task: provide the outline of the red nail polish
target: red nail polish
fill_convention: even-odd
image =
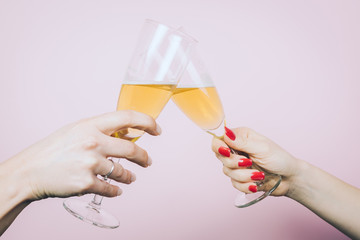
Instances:
[[[247,167],[252,166],[252,160],[247,158],[243,158],[239,160],[238,165],[240,167]]]
[[[250,185],[248,188],[251,192],[256,193],[257,191],[257,186],[255,185]]]
[[[234,141],[236,138],[236,137],[232,130],[231,130],[225,126],[225,130],[226,134],[230,139]]]
[[[264,180],[265,176],[264,172],[253,172],[251,178],[253,180]]]
[[[230,157],[230,149],[226,147],[221,146],[218,150],[218,151],[221,155],[226,157]]]

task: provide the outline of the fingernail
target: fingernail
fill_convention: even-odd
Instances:
[[[231,130],[225,126],[225,130],[226,134],[230,139],[234,141],[236,138],[236,137],[232,130]]]
[[[257,186],[255,185],[251,185],[248,187],[249,191],[250,191],[254,193],[258,192],[257,191]]]
[[[147,165],[150,166],[152,165],[152,160],[149,156],[148,158]]]
[[[220,146],[222,147],[219,147],[218,151],[221,155],[226,157],[230,157],[230,149],[226,147]]]
[[[162,133],[162,130],[160,126],[159,125],[158,123],[156,129],[156,130],[159,135]]]
[[[122,194],[122,190],[119,188],[117,192],[117,196],[120,196]]]
[[[251,178],[253,180],[264,180],[265,176],[264,172],[253,172]]]
[[[252,160],[247,158],[243,158],[239,160],[238,165],[240,167],[247,167],[252,166]]]
[[[136,180],[136,176],[132,171],[131,173],[131,182],[134,182]]]

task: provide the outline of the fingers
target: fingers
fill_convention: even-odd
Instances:
[[[135,181],[136,179],[136,175],[130,171],[124,168],[121,164],[117,163],[117,160],[115,159],[112,161],[107,159],[105,160],[101,160],[101,162],[98,166],[98,167],[95,171],[95,173],[103,176],[108,175],[107,177],[121,183],[129,184]]]
[[[152,161],[145,150],[141,148],[134,143],[129,141],[117,138],[107,136],[103,136],[102,135],[104,144],[101,146],[104,157],[108,157],[125,158],[143,167],[147,167],[151,165]]]
[[[258,191],[256,181],[261,181],[265,179],[265,173],[251,168],[252,164],[252,160],[244,156],[233,153],[231,149],[227,146],[225,142],[217,138],[213,138],[212,149],[215,153],[217,158],[223,163],[223,170],[224,174],[228,176],[231,180],[234,187],[239,190],[246,193],[253,193]]]
[[[114,197],[118,196],[122,194],[122,190],[117,186],[110,184],[102,180],[101,180],[94,176],[92,184],[87,188],[86,193],[94,193],[102,196],[109,197]]]
[[[212,150],[215,152],[216,156],[223,164],[225,166],[231,169],[235,169],[251,167],[252,165],[252,160],[248,158],[245,156],[232,153],[232,150],[221,140],[217,138],[213,138],[212,146]]]
[[[248,194],[250,193],[254,193],[258,191],[258,188],[256,184],[254,183],[249,183],[251,182],[245,183],[241,183],[234,180],[231,180],[233,186],[240,191]]]
[[[92,119],[100,131],[108,135],[110,135],[122,129],[130,128],[134,128],[145,131],[152,135],[157,135],[161,134],[161,129],[159,125],[155,121],[152,117],[142,113],[130,110],[125,110],[121,111],[118,111],[104,114],[100,116],[96,117]]]
[[[231,169],[227,167],[224,166],[223,169],[224,174],[231,178],[232,180],[243,183],[256,181],[260,181],[265,179],[265,173],[254,169]]]
[[[239,151],[245,152],[252,156],[258,155],[269,152],[270,144],[270,140],[260,134],[249,128],[243,127],[234,129],[230,129],[226,127],[225,128],[224,142],[230,147]]]
[[[254,169],[231,169],[225,166],[224,165],[223,170],[224,174],[230,177],[232,183],[235,188],[243,192],[248,193],[254,193],[258,191],[258,188],[257,183],[259,183],[265,179],[265,173]]]

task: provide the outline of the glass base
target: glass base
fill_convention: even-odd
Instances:
[[[280,185],[282,178],[280,175],[273,175],[279,178],[278,179],[276,183],[270,190],[266,191],[260,191],[255,193],[247,194],[246,194],[242,192],[238,193],[238,194],[234,202],[234,205],[239,208],[242,208],[250,206],[262,200],[268,196]]]
[[[98,227],[112,229],[119,227],[119,221],[115,217],[104,210],[100,206],[96,206],[90,203],[75,199],[68,199],[63,202],[64,208],[71,214],[76,217],[86,222],[94,225]]]

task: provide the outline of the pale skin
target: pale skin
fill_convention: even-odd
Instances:
[[[146,151],[130,141],[112,137],[113,133],[130,127],[140,129],[154,136],[161,134],[161,129],[154,119],[147,115],[132,111],[118,111],[87,119],[65,126],[44,139],[38,142],[11,158],[0,163],[0,187],[1,191],[0,200],[0,237],[21,211],[32,202],[50,197],[62,197],[79,196],[89,193],[93,193],[108,197],[117,197],[123,192],[117,185],[110,184],[98,178],[99,175],[106,175],[113,165],[106,157],[125,158],[143,167],[148,167],[152,162]],[[109,178],[120,183],[131,184],[136,178],[135,174],[124,168],[120,164],[115,162],[115,167]]]
[[[220,147],[228,148],[229,147],[247,153],[251,160],[270,173],[278,174],[282,176],[282,181],[278,188],[271,194],[275,196],[286,196],[300,203],[351,238],[356,239],[360,239],[360,189],[346,183],[332,175],[306,162],[291,155],[274,142],[258,133],[248,128],[231,129],[235,137],[230,138],[225,134],[223,141],[217,138],[213,138],[212,149],[218,158],[223,164],[223,171],[231,180],[234,187],[240,191],[247,193],[253,193],[249,189],[250,186],[255,184],[251,177],[256,170],[238,166],[239,159],[247,157],[231,153],[229,157],[223,155],[218,152]],[[250,189],[255,190],[251,186]]]

